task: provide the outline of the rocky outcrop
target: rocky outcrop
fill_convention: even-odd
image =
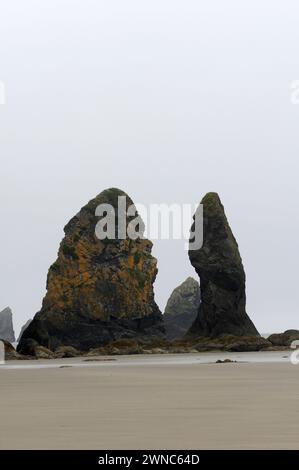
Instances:
[[[273,334],[271,335],[267,338],[273,346],[281,346],[290,347],[292,342],[295,341],[299,341],[299,330],[287,330],[283,333],[277,334]]]
[[[67,358],[76,357],[81,355],[81,352],[77,350],[71,346],[61,346],[55,350],[55,358]]]
[[[5,340],[1,340],[1,342],[0,349],[4,346],[4,359],[7,360],[23,360],[28,358],[25,356],[23,356],[18,353],[17,352],[11,343]],[[1,352],[2,354],[2,349]],[[1,359],[2,361],[2,356]]]
[[[262,351],[274,350],[272,344],[264,338],[259,336],[249,336],[251,337],[241,336],[225,335],[221,337],[214,338],[187,336],[181,339],[170,340],[158,338],[152,340],[148,339],[134,340],[128,340],[126,339],[114,341],[104,346],[90,350],[87,354],[89,356],[118,355],[143,354],[180,354],[217,351],[235,352]]]
[[[237,243],[230,228],[219,196],[215,193],[209,193],[202,199],[203,211],[203,246],[199,249],[189,250],[189,257],[192,264],[200,278],[201,302],[196,320],[189,331],[191,335],[214,337],[229,334],[237,336],[254,336],[259,334],[248,316],[245,309],[246,300],[245,289],[245,274]],[[195,230],[194,222],[191,231]]]
[[[95,215],[97,207],[101,204],[109,204],[116,213],[116,229],[120,225],[121,215],[133,204],[130,198],[122,191],[113,188],[104,191],[82,208],[78,214],[72,218],[65,228],[65,236],[60,246],[57,259],[49,270],[47,281],[47,292],[40,310],[23,334],[17,351],[26,353],[28,341],[34,340],[40,345],[53,351],[61,346],[71,346],[82,351],[90,349],[120,338],[132,338],[144,335],[152,336],[164,334],[162,315],[154,299],[153,285],[157,272],[157,261],[151,254],[152,242],[139,236],[134,240],[127,237],[123,239],[116,230],[115,239],[107,238],[101,241],[95,234],[96,224],[106,219]],[[125,229],[136,221],[136,214],[125,215]],[[118,204],[120,196],[125,197],[125,208],[118,213]],[[141,221],[138,225],[142,228]]]
[[[15,342],[15,336],[13,326],[13,320],[12,313],[11,309],[8,307],[1,311],[0,314],[0,339],[2,339],[7,341],[11,343]]]
[[[41,345],[35,340],[30,338],[30,339],[25,340],[23,345],[22,348],[22,356],[29,357],[33,359],[53,359],[56,357],[52,351],[46,347]]]
[[[19,342],[24,332],[28,327],[32,321],[32,319],[29,319],[22,327],[17,341]]]
[[[196,318],[200,302],[200,288],[198,282],[189,276],[183,283],[174,289],[167,303],[164,314],[164,321],[166,333],[168,339],[175,339],[182,338],[190,328]]]

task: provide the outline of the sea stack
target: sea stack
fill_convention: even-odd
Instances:
[[[164,316],[163,315],[167,338],[171,340],[183,338],[194,322],[197,315],[200,302],[200,290],[199,283],[191,277],[188,277],[184,282],[174,289],[167,302],[165,309]]]
[[[47,281],[47,291],[41,308],[23,334],[18,347],[19,352],[28,354],[35,342],[51,350],[64,346],[71,346],[82,351],[97,347],[119,338],[136,338],[144,335],[148,337],[160,335],[164,335],[164,329],[162,315],[154,299],[153,285],[157,272],[157,260],[151,255],[152,243],[141,235],[134,239],[118,232],[119,220],[124,215],[125,229],[136,220],[137,213],[131,212],[128,216],[127,209],[134,207],[131,199],[122,190],[111,188],[104,191],[86,204],[69,222],[64,229],[65,235],[60,246],[57,259],[49,269]],[[105,219],[95,210],[104,203],[116,213],[116,223],[115,238],[100,239],[96,233],[96,226]],[[119,211],[119,198],[121,198],[123,209]]]
[[[7,341],[11,343],[15,342],[15,335],[13,327],[13,318],[11,308],[7,307],[2,311],[0,313],[0,339]]]
[[[200,279],[201,301],[197,317],[189,331],[191,335],[214,337],[225,335],[246,336],[255,336],[259,334],[246,312],[245,274],[237,243],[228,223],[223,206],[217,193],[209,193],[202,199],[203,211],[203,245],[200,249],[189,250],[189,258]],[[193,222],[191,230],[194,231],[195,227]]]

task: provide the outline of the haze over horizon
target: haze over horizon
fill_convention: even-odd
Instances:
[[[247,278],[247,311],[260,332],[275,332],[299,327],[297,296],[298,234],[299,107],[291,103],[291,82],[299,78],[298,40],[299,34],[297,22],[299,7],[295,1],[253,1],[242,4],[236,0],[206,2],[169,0],[138,1],[50,0],[12,0],[2,5],[0,23],[0,79],[5,85],[5,104],[0,105],[1,229],[0,311],[8,305],[13,309],[16,337],[22,325],[40,309],[45,290],[48,267],[55,261],[64,226],[89,200],[107,187],[118,187],[126,191],[135,203],[198,204],[206,192],[215,191],[220,195],[232,230],[238,242]],[[162,311],[172,290],[188,276],[198,278],[190,263],[182,241],[154,241],[153,254],[157,257],[159,272],[155,285],[156,299]]]

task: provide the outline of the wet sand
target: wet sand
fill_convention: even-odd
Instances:
[[[0,449],[7,449],[299,449],[299,366],[290,365],[287,352],[269,353],[218,353],[157,356],[128,356],[116,357],[112,360],[87,362],[80,358],[49,361],[11,361],[0,367],[0,387],[1,391],[0,414]],[[216,364],[218,358],[229,358],[240,361],[238,363]]]

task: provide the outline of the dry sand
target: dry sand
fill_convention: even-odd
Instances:
[[[291,365],[285,353],[279,353],[198,354],[190,355],[117,357],[115,361],[101,362],[84,362],[80,359],[30,362],[10,362],[0,368],[1,401],[0,406],[0,449],[218,449],[299,449],[299,366]],[[215,364],[215,359],[229,357],[244,362],[224,364]],[[64,363],[72,367],[61,367]]]

